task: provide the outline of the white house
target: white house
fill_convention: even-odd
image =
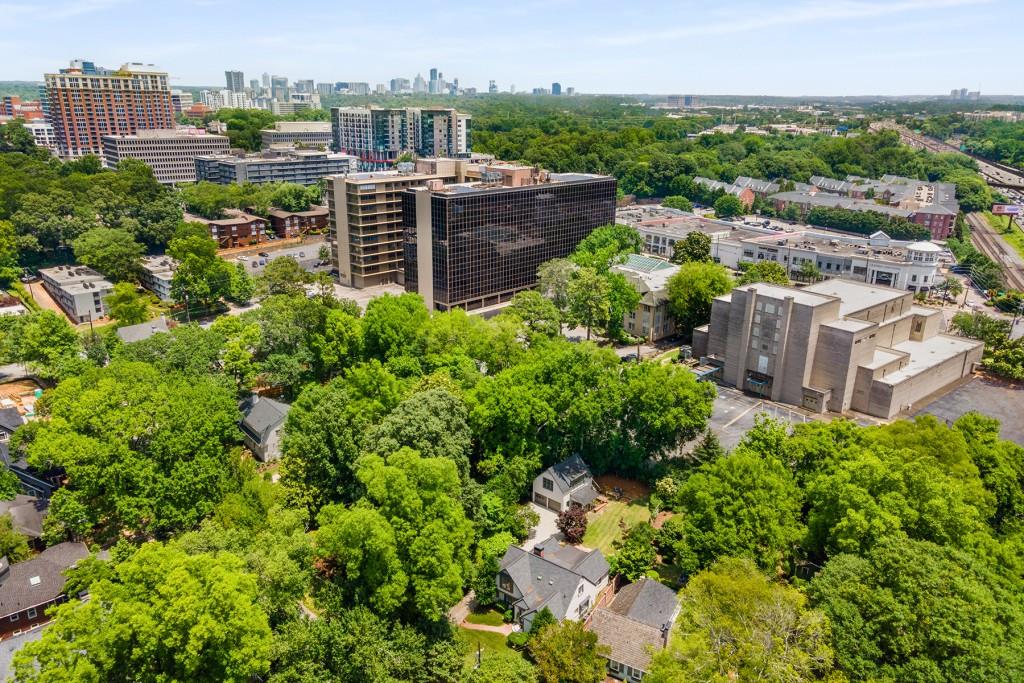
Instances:
[[[243,417],[239,425],[243,433],[243,441],[256,458],[262,462],[270,462],[279,458],[282,433],[290,406],[270,398],[252,394],[241,406]]]
[[[585,551],[569,545],[562,546],[554,536],[535,545],[531,552],[512,545],[502,559],[496,579],[498,600],[513,610],[514,617],[525,631],[529,629],[535,615],[546,607],[559,622],[565,619],[582,620],[587,616],[602,590],[608,585],[609,564],[599,550]]]
[[[532,500],[536,504],[556,512],[560,512],[568,507],[571,502],[586,508],[590,506],[599,494],[588,466],[577,454],[567,459],[545,470],[533,481]]]

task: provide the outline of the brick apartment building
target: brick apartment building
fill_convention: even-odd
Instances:
[[[167,73],[160,71],[155,66],[132,63],[123,65],[119,70],[102,69],[89,62],[73,61],[69,68],[45,75],[45,83],[50,121],[54,128],[59,154],[66,158],[102,153],[102,138],[106,135],[133,135],[139,130],[173,128],[175,124]]]
[[[305,234],[323,232],[327,230],[329,221],[329,210],[325,207],[315,206],[306,211],[292,212],[279,209],[272,209],[269,213],[270,226],[276,235],[281,238],[291,238],[300,236]]]

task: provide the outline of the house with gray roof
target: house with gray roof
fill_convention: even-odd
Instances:
[[[46,609],[53,605],[65,602],[64,588],[66,579],[63,573],[90,554],[84,543],[65,542],[49,547],[31,559],[11,565],[6,557],[0,558],[0,638],[12,634],[16,635],[47,622]]]
[[[280,456],[280,448],[283,429],[290,405],[269,398],[253,394],[239,406],[244,416],[239,425],[243,434],[243,440],[246,446],[259,461],[266,462],[277,460]]]
[[[670,631],[678,615],[680,607],[676,593],[656,580],[645,577],[636,582],[625,586],[615,596],[608,606],[595,609],[588,620],[587,628],[598,636],[598,642],[608,647],[608,673],[613,678],[626,681],[640,681],[648,670],[653,654],[667,645]]]
[[[6,442],[25,421],[18,409],[13,407],[0,408],[0,442]]]
[[[588,509],[598,496],[599,492],[588,467],[579,455],[574,455],[545,470],[533,481],[532,496],[533,503],[556,512],[560,512],[568,508],[571,503]]]
[[[43,473],[32,470],[23,454],[19,453],[11,454],[8,441],[0,440],[0,465],[4,466],[17,477],[23,491],[30,495],[48,499],[58,487],[62,472],[59,468]]]
[[[496,579],[498,600],[513,610],[514,617],[525,631],[529,629],[536,614],[547,607],[557,620],[583,620],[608,584],[609,565],[600,550],[587,551],[573,546],[560,544],[555,535],[535,545],[531,552],[517,546],[511,546],[502,559]]]
[[[36,541],[41,537],[43,528],[43,521],[48,508],[48,499],[22,494],[16,494],[13,499],[0,501],[0,516],[7,515],[11,517],[13,530],[27,537],[31,540]]]

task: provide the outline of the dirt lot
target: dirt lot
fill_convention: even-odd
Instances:
[[[650,492],[649,488],[642,483],[637,481],[620,477],[616,475],[606,474],[595,478],[603,494],[607,497],[612,490],[617,487],[623,491],[623,497],[628,501],[634,501],[642,499],[648,496]]]

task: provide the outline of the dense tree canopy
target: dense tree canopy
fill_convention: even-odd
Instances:
[[[48,681],[97,683],[109,681],[244,683],[270,669],[271,633],[265,614],[256,606],[257,581],[243,569],[240,560],[230,555],[190,555],[161,544],[145,544],[104,578],[90,583],[91,601],[73,601],[57,608],[55,621],[38,641],[26,644],[16,655],[14,681],[28,683]]]

